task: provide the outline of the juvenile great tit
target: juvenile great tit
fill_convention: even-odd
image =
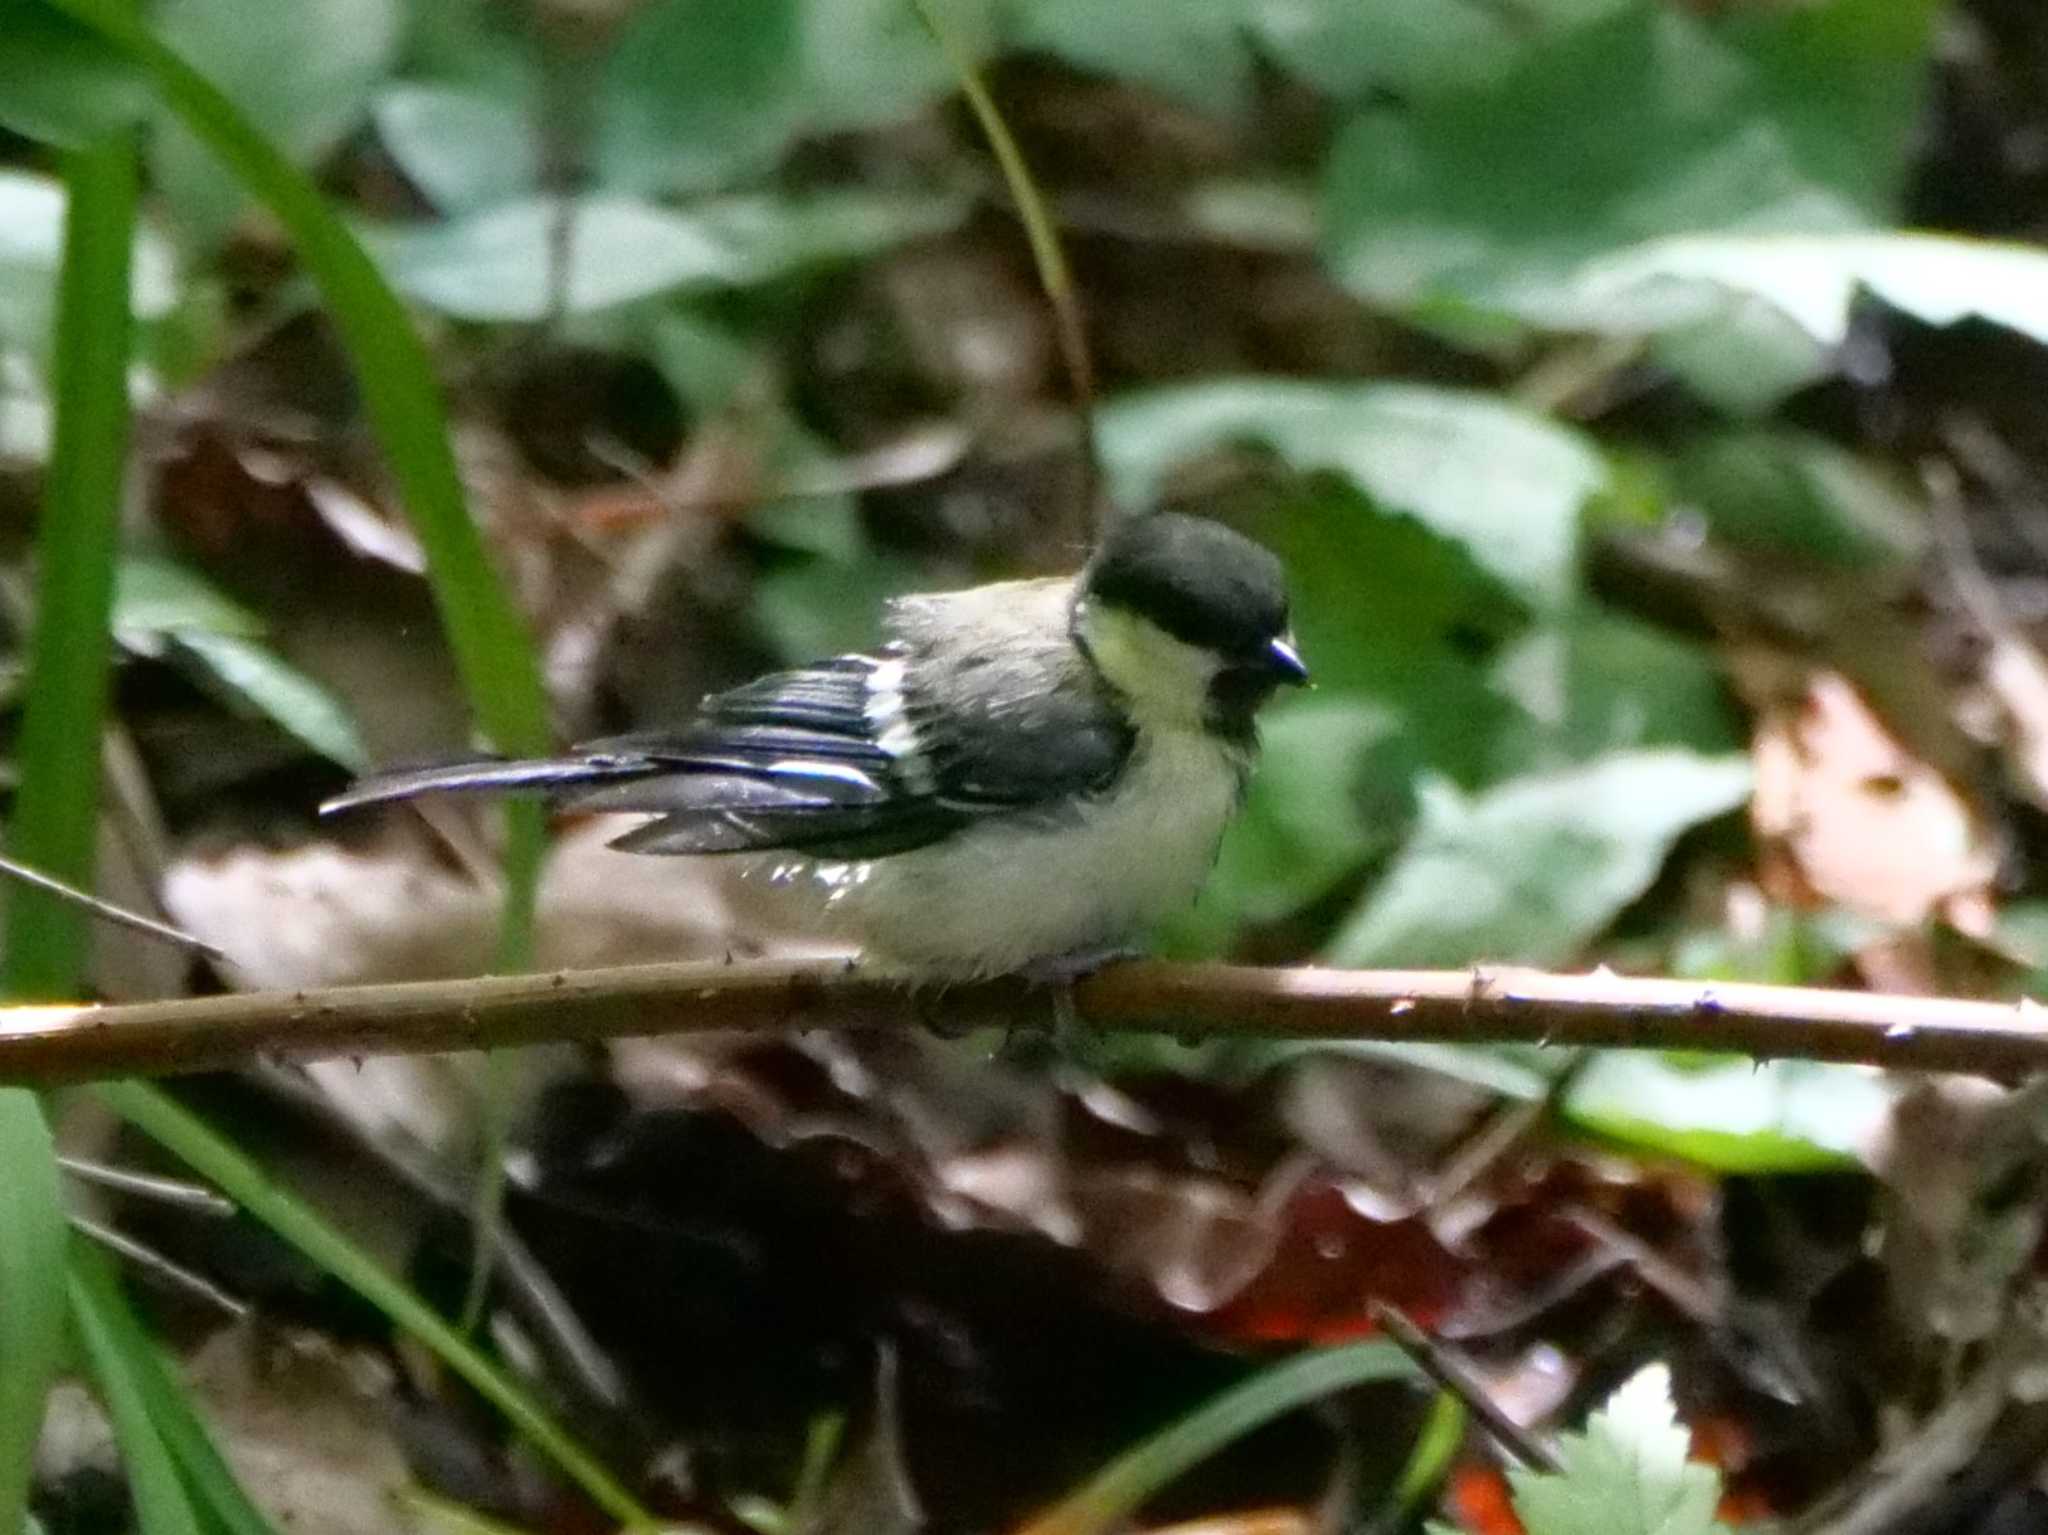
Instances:
[[[651,815],[610,845],[650,854],[771,854],[772,877],[812,892],[828,929],[860,945],[864,959],[929,978],[968,978],[1070,963],[1113,950],[1198,892],[1246,784],[1256,750],[1255,713],[1281,685],[1306,683],[1309,673],[1291,638],[1282,565],[1267,549],[1208,519],[1163,512],[1119,521],[1079,575],[904,597],[889,605],[883,646],[776,673],[707,699],[682,728],[597,740],[551,760],[481,759],[372,776],[321,808],[330,812],[438,791],[538,790],[576,810]]]

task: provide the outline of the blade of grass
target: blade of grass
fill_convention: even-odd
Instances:
[[[1117,1527],[1148,1499],[1202,1459],[1276,1418],[1332,1393],[1370,1382],[1416,1378],[1420,1373],[1400,1349],[1382,1339],[1314,1352],[1272,1366],[1224,1392],[1118,1458],[1052,1508],[1022,1526],[1016,1535],[1095,1535]]]
[[[20,1089],[0,1090],[0,1216],[0,1529],[20,1529],[26,1509],[33,1451],[39,1435],[47,1392],[61,1362],[64,1340],[63,1257],[66,1239],[51,1137],[35,1095]]]
[[[414,1515],[417,1524],[428,1530],[438,1530],[450,1535],[530,1535],[527,1531],[462,1504],[419,1488],[408,1488],[397,1493],[398,1502]]]
[[[504,1051],[488,1051],[480,1098],[479,1177],[471,1204],[472,1244],[470,1277],[459,1316],[462,1331],[474,1332],[482,1318],[499,1243],[506,1189],[506,1150],[512,1133],[517,1083],[514,1056]],[[506,905],[500,931],[497,961],[499,971],[517,974],[534,968],[534,914],[543,848],[538,832],[533,837],[512,837],[506,852]]]
[[[294,1194],[272,1181],[260,1167],[176,1102],[145,1084],[124,1081],[97,1089],[109,1106],[387,1316],[397,1326],[417,1338],[506,1417],[508,1421],[604,1511],[629,1526],[651,1525],[654,1519],[593,1455],[554,1423],[522,1389],[416,1295]]]
[[[90,888],[98,833],[100,736],[111,671],[112,560],[128,454],[129,275],[138,181],[132,139],[126,136],[66,156],[67,217],[53,351],[56,418],[36,547],[36,607],[30,641],[28,694],[15,755],[20,782],[7,841],[14,860],[81,888]],[[11,883],[6,890],[6,946],[0,961],[0,985],[15,1000],[59,1000],[76,995],[89,950],[89,914],[42,889]]]
[[[130,334],[129,273],[138,175],[132,136],[123,132],[63,157],[68,199],[53,348],[55,428],[37,544],[39,599],[31,641],[29,682],[17,757],[20,782],[9,843],[16,857],[80,886],[90,884],[97,836],[100,732],[110,664],[111,546],[118,515],[129,428],[126,382]],[[54,1148],[39,1101],[25,1091],[0,1091],[0,1465],[0,1531],[21,1528],[43,1408],[65,1344],[64,1222]],[[10,884],[0,987],[12,999],[44,1000],[73,995],[85,967],[89,934],[85,913],[39,889]]]
[[[114,1427],[141,1535],[209,1535],[152,1416],[150,1393],[137,1372],[136,1338],[118,1318],[128,1307],[114,1272],[101,1255],[80,1245],[73,1247],[67,1269],[72,1318],[101,1401]],[[141,1352],[146,1356],[150,1347],[143,1339]]]
[[[95,1307],[94,1321],[120,1357],[158,1438],[173,1460],[190,1497],[224,1535],[278,1535],[274,1526],[251,1502],[221,1454],[159,1346],[136,1318],[110,1262],[74,1243],[73,1268],[86,1264],[85,1287]],[[73,1306],[78,1306],[78,1278],[73,1279]]]

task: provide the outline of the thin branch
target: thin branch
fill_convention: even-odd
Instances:
[[[231,1219],[239,1213],[239,1207],[225,1197],[202,1185],[185,1180],[142,1172],[60,1154],[56,1160],[61,1169],[79,1180],[139,1199],[170,1206],[185,1213],[221,1219]]]
[[[43,1005],[0,1008],[0,1083],[46,1084],[230,1068],[266,1055],[301,1058],[414,1053],[671,1034],[818,1028],[1012,1027],[1049,1022],[1049,994],[1015,978],[923,989],[841,960],[669,964],[97,1006]],[[2014,1077],[2048,1069],[2048,1010],[2029,1000],[2008,1004],[1783,987],[1548,973],[1512,968],[1458,972],[1279,969],[1144,961],[1110,966],[1073,988],[1077,1020],[1098,1030],[1167,1032],[1189,1040],[1226,1037],[1456,1042],[1515,1041],[1577,1046],[1703,1050],[1879,1065],[1899,1069]]]
[[[245,1319],[251,1311],[249,1304],[232,1295],[202,1275],[117,1229],[74,1212],[68,1218],[72,1230],[109,1250],[168,1287],[195,1297],[237,1321]]]
[[[105,921],[186,949],[217,962],[226,958],[218,948],[173,926],[107,901],[13,859],[0,857],[0,876],[39,890],[80,907]]]
[[[1369,1311],[1382,1330],[1437,1384],[1457,1398],[1503,1451],[1523,1466],[1547,1472],[1558,1472],[1561,1464],[1555,1453],[1527,1428],[1513,1419],[1493,1400],[1475,1371],[1460,1351],[1429,1336],[1398,1308],[1374,1301]]]

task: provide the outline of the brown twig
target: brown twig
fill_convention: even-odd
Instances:
[[[142,1004],[0,1007],[0,1082],[41,1085],[122,1076],[156,1076],[236,1066],[266,1055],[305,1058],[407,1053],[725,1030],[1013,1026],[1049,1018],[1045,993],[1013,979],[924,989],[839,960],[674,964],[214,997]],[[1185,1038],[1248,1037],[1456,1042],[1513,1041],[1579,1046],[1707,1050],[2008,1077],[2048,1069],[2048,1011],[2028,1000],[2015,1005],[1757,985],[1728,985],[1507,969],[1458,972],[1279,969],[1140,961],[1107,968],[1073,988],[1077,1019],[1100,1030],[1169,1032]]]
[[[1477,1373],[1459,1350],[1430,1337],[1399,1309],[1377,1301],[1370,1308],[1372,1316],[1386,1334],[1435,1382],[1458,1399],[1501,1449],[1522,1465],[1551,1473],[1561,1468],[1557,1455],[1534,1434],[1508,1415],[1491,1397]]]

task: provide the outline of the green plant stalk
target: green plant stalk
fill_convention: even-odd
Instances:
[[[1335,1392],[1371,1382],[1416,1378],[1420,1372],[1397,1346],[1382,1339],[1309,1353],[1273,1366],[1227,1390],[1115,1460],[1056,1505],[1021,1528],[1016,1535],[1097,1535],[1117,1527],[1148,1499],[1201,1460],[1274,1419]]]
[[[1464,1440],[1468,1414],[1462,1402],[1453,1392],[1441,1391],[1435,1397],[1395,1487],[1394,1503],[1402,1511],[1411,1511],[1434,1494],[1448,1476]]]
[[[471,1205],[472,1238],[471,1271],[459,1318],[462,1331],[473,1332],[482,1319],[502,1227],[506,1186],[505,1154],[512,1128],[516,1083],[515,1058],[503,1051],[487,1052],[481,1091],[477,1185]],[[496,968],[502,973],[523,974],[535,967],[534,920],[540,866],[544,852],[542,807],[538,802],[513,802],[506,807],[508,820],[505,862],[505,908],[501,919]]]
[[[151,1411],[151,1392],[137,1372],[133,1338],[119,1319],[127,1303],[110,1264],[98,1253],[74,1243],[67,1271],[72,1314],[95,1385],[115,1429],[141,1535],[208,1535],[171,1454],[160,1435]]]
[[[124,1082],[101,1085],[97,1093],[124,1119],[170,1151],[248,1212],[419,1340],[499,1411],[534,1447],[549,1458],[606,1513],[633,1528],[652,1526],[655,1519],[590,1453],[556,1425],[539,1405],[428,1305],[310,1207],[268,1177],[261,1168],[178,1103],[143,1083]]]
[[[38,594],[26,707],[16,755],[21,781],[8,843],[15,856],[75,885],[90,887],[97,838],[100,734],[110,669],[111,548],[118,519],[129,432],[126,380],[132,324],[128,289],[138,177],[132,135],[123,133],[64,156],[68,201],[54,340],[55,433],[38,534]],[[0,1427],[0,1531],[21,1528],[44,1403],[64,1350],[66,1293],[63,1260],[67,1243],[54,1148],[40,1103],[27,1091],[0,1091]],[[12,1000],[73,996],[89,956],[87,914],[41,890],[10,883],[0,987]]]
[[[1076,289],[1052,215],[974,60],[943,19],[940,0],[910,0],[918,16],[943,53],[996,159],[1023,225],[1039,281],[1054,312],[1058,340],[1085,431],[1085,461],[1092,476],[1097,460],[1092,429],[1093,371]]]

